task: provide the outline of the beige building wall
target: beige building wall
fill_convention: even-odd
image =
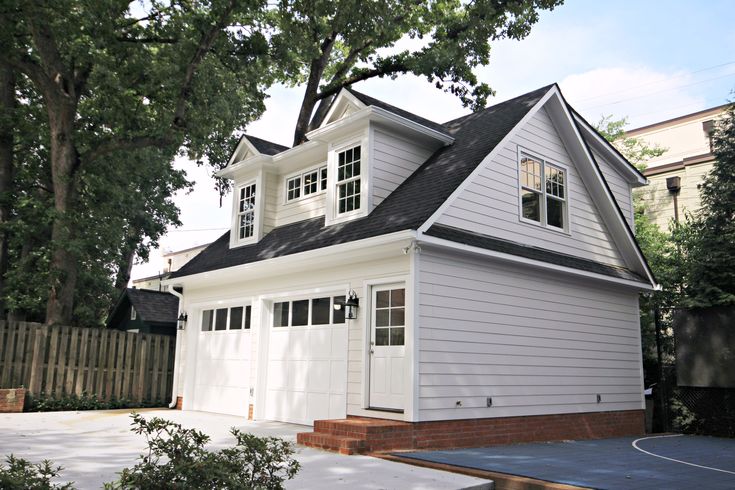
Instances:
[[[667,230],[671,222],[677,215],[682,221],[687,213],[696,213],[701,207],[699,187],[715,161],[710,148],[710,132],[714,124],[725,112],[727,104],[629,131],[625,135],[640,139],[651,145],[656,145],[667,150],[661,156],[651,159],[644,174],[649,179],[649,185],[635,190],[636,194],[643,199],[651,219],[663,230]],[[676,193],[667,189],[667,178],[680,177],[680,190]]]
[[[140,289],[160,290],[164,291],[168,290],[168,286],[161,286],[161,281],[166,279],[170,273],[179,269],[206,248],[210,244],[205,244],[194,247],[167,253],[162,256],[161,271],[161,275],[151,276],[134,280],[132,282],[133,287]]]

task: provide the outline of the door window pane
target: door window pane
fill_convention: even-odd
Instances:
[[[405,312],[404,308],[394,308],[390,310],[390,326],[400,326],[405,325]]]
[[[230,309],[230,322],[229,329],[232,330],[242,329],[243,311],[243,307],[235,307]]]
[[[202,318],[201,331],[211,331],[213,323],[213,310],[204,310],[202,313]]]
[[[379,346],[384,346],[389,345],[389,328],[375,328],[375,344]]]
[[[391,307],[400,307],[405,306],[405,289],[396,289],[391,291]]]
[[[252,306],[248,305],[245,310],[245,323],[244,328],[246,329],[250,329],[251,327],[251,307]]]
[[[291,326],[303,326],[308,325],[309,300],[300,300],[298,301],[293,301],[292,304],[293,311],[292,314],[292,319]]]
[[[385,308],[390,306],[390,291],[386,290],[387,291],[378,291],[376,294],[376,308]]]
[[[388,309],[381,310],[376,310],[376,327],[390,326],[390,313]]]
[[[333,310],[333,324],[340,324],[345,323],[345,310],[343,305],[339,310]],[[335,296],[333,299],[334,304],[339,304],[344,305],[346,298],[345,296]]]
[[[288,327],[289,309],[289,302],[278,302],[274,304],[274,327]]]
[[[404,345],[405,341],[404,336],[404,331],[405,331],[404,327],[400,327],[396,328],[390,328],[390,345],[395,346],[400,346]]]
[[[328,297],[324,298],[316,298],[312,299],[311,322],[312,325],[320,325],[329,324],[330,320],[330,315],[331,299]]]

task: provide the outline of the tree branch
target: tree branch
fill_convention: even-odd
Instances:
[[[142,136],[125,139],[117,138],[111,138],[103,142],[85,156],[84,160],[86,164],[96,160],[108,154],[118,151],[129,150],[127,151],[153,147],[167,146],[174,143],[174,139],[169,136],[160,137]]]
[[[135,43],[148,44],[175,44],[179,42],[179,38],[169,38],[147,37],[138,38],[132,37],[119,36],[116,39],[121,42]]]
[[[370,70],[366,70],[344,80],[344,81],[332,86],[328,86],[316,95],[316,100],[321,100],[325,98],[336,94],[343,87],[378,76],[383,76],[401,72],[402,73],[409,71],[408,66],[399,63],[379,68],[375,68]]]

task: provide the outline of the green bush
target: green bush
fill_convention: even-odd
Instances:
[[[16,458],[12,455],[8,455],[6,461],[8,466],[0,465],[0,488],[4,490],[73,490],[72,483],[62,484],[55,484],[50,481],[57,477],[62,467],[53,467],[51,462],[46,460],[38,464],[33,464],[22,458]]]
[[[205,446],[210,440],[208,435],[193,429],[184,429],[180,425],[158,417],[147,420],[139,414],[133,414],[133,432],[145,435],[149,452],[140,456],[140,462],[133,467],[124,469],[118,481],[105,484],[106,490],[161,489],[195,488],[200,489],[244,489],[248,488],[281,489],[285,481],[294,477],[300,468],[299,463],[293,458],[294,450],[293,444],[274,437],[263,438],[242,432],[234,428],[230,430],[237,442],[235,446],[216,451],[206,451]]]
[[[26,396],[26,400],[24,411],[29,412],[73,411],[116,409],[135,408],[162,407],[168,404],[163,400],[159,400],[138,402],[124,398],[105,400],[98,398],[96,394],[83,393],[81,396],[73,395],[66,395],[58,396],[42,394],[33,396]]]

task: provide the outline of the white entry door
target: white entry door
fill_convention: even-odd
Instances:
[[[372,287],[370,350],[370,385],[369,404],[371,408],[395,410],[403,410],[404,406],[405,350],[405,284],[396,284],[376,286]]]

